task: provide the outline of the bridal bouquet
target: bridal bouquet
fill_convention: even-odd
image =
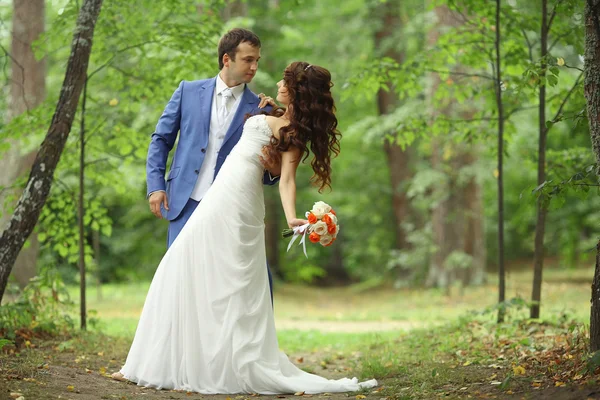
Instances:
[[[288,252],[295,240],[302,236],[299,244],[303,245],[304,252],[306,256],[306,234],[312,243],[318,243],[325,247],[330,246],[336,239],[339,232],[339,227],[336,214],[329,204],[319,201],[314,204],[312,209],[305,214],[308,221],[305,225],[283,230],[282,235],[284,237],[294,236],[288,246]]]

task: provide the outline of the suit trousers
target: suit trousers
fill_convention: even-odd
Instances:
[[[189,197],[188,201],[176,219],[170,221],[168,229],[167,240],[167,248],[169,248],[175,239],[181,231],[198,205],[199,202]],[[267,269],[268,275],[270,292],[271,296],[271,300],[273,303],[273,290],[272,275],[267,264]]]

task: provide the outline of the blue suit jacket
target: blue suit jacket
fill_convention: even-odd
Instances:
[[[190,197],[204,159],[209,137],[212,99],[216,82],[216,77],[210,79],[194,81],[182,81],[168,103],[158,122],[149,147],[146,167],[147,175],[147,193],[166,189],[169,205],[169,211],[162,210],[163,216],[170,220],[177,218]],[[240,139],[245,115],[249,113],[257,113],[260,109],[258,108],[259,98],[246,86],[238,108],[224,139],[218,154],[215,172],[216,177],[225,159]],[[179,132],[179,139],[169,174],[165,183],[165,173],[168,154],[174,146]],[[265,184],[272,184],[276,182],[265,175]]]

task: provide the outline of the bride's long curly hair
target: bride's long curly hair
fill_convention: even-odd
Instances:
[[[318,187],[320,192],[331,184],[331,154],[338,155],[340,151],[339,142],[341,135],[337,128],[338,123],[335,113],[336,109],[330,89],[333,85],[331,81],[331,74],[327,69],[304,62],[293,62],[285,69],[283,79],[289,99],[290,123],[279,131],[279,139],[273,136],[269,144],[263,150],[263,162],[266,166],[275,165],[281,162],[281,154],[291,147],[299,148],[303,163],[312,151],[313,157],[311,165],[314,172],[310,182]],[[273,115],[281,115],[284,110],[280,108],[273,111]]]

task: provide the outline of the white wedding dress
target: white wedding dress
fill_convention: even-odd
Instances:
[[[345,392],[378,385],[375,380],[359,383],[356,378],[332,380],[304,372],[291,363],[278,347],[267,274],[264,229],[263,167],[258,159],[263,146],[269,143],[271,132],[263,114],[247,120],[240,140],[228,157],[213,184],[161,261],[151,284],[132,345],[125,364],[120,371],[126,379],[148,387],[185,390],[208,394],[257,393],[261,394]]]

